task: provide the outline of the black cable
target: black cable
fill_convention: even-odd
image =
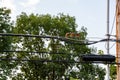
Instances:
[[[34,53],[47,54],[66,54],[62,52],[51,52],[39,51],[22,51],[18,50],[20,51],[16,50],[2,50],[4,51],[0,51],[1,52],[5,52],[9,53],[13,52],[20,53]]]
[[[57,39],[62,41],[66,41],[64,42],[73,44],[82,45],[90,45],[95,44],[99,42],[103,42],[108,41],[108,39],[102,39],[98,41],[88,41],[82,40],[78,40],[67,38],[56,36],[51,36],[37,35],[23,34],[19,34],[5,33],[0,33],[1,36],[10,36],[23,37],[30,37],[43,38],[48,38]],[[109,41],[118,42],[120,42],[120,40],[110,39],[109,38]]]
[[[59,36],[30,35],[30,34],[13,34],[13,33],[0,33],[1,36],[15,36],[15,37],[36,37],[36,38],[51,38],[51,39],[58,39],[58,40],[64,41],[68,43],[71,43],[71,44],[76,44],[76,42],[78,42],[77,40],[74,39],[70,39],[70,38],[59,37]],[[88,45],[83,43],[83,40],[82,41],[79,41],[79,42],[82,42],[82,43],[79,43],[79,45]],[[77,44],[78,44],[78,43]]]
[[[38,35],[25,34],[19,34],[7,33],[0,33],[1,36],[10,36],[23,37],[30,37],[43,38],[48,38],[59,39],[63,40],[62,39],[64,40],[65,38],[60,37],[56,36],[50,36]]]
[[[24,34],[20,34],[6,33],[0,33],[1,36],[10,36],[23,37],[30,37],[43,38],[48,38],[57,39],[62,41],[66,41],[64,42],[73,44],[82,45],[88,45],[95,44],[99,42],[105,41],[107,39],[103,39],[99,41],[88,41],[88,42],[84,40],[85,41],[81,40],[78,40],[67,38],[56,36],[51,36],[37,35]]]
[[[21,62],[19,61],[26,62],[55,62],[59,63],[57,62],[68,63],[79,63],[84,64],[91,63],[104,64],[115,64],[120,65],[120,63],[113,62],[109,62],[95,61],[78,61],[64,60],[44,60],[46,59],[42,60],[40,60],[36,59],[38,60],[33,59],[29,60],[30,59],[21,59],[13,58],[15,59],[11,58],[0,58],[0,61],[16,61]]]

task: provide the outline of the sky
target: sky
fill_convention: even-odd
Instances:
[[[74,16],[76,18],[76,22],[78,26],[77,30],[81,30],[79,29],[83,26],[87,28],[88,35],[88,39],[93,40],[106,38],[107,28],[107,0],[0,0],[0,7],[7,7],[11,9],[12,11],[11,16],[13,21],[14,20],[15,20],[18,15],[22,13],[20,12],[26,12],[28,14],[34,13],[35,14],[46,14],[57,15],[59,13],[69,14],[70,16]],[[114,21],[116,0],[110,0],[110,33],[112,29],[112,34],[115,35],[115,23]],[[98,43],[94,45],[91,46],[97,47],[98,50],[103,50],[106,55],[106,43]],[[115,49],[115,45],[112,47],[113,44],[115,44],[110,42],[110,49],[110,54],[114,55],[116,54]],[[114,26],[113,24],[114,22]],[[113,26],[113,29],[112,28]]]

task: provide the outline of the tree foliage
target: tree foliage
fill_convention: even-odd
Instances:
[[[117,69],[116,71],[116,66],[112,64],[111,66],[110,64],[110,72],[111,80],[115,80],[116,79],[117,71],[116,73]]]
[[[17,58],[21,59],[36,60],[36,61],[28,61],[26,62],[20,61],[19,64],[21,72],[16,75],[15,75],[11,78],[14,80],[19,80],[23,79],[30,80],[46,80],[44,79],[53,80],[61,80],[63,76],[66,77],[66,76],[70,76],[75,78],[91,80],[91,79],[95,80],[96,76],[99,80],[104,80],[104,76],[105,74],[104,69],[101,68],[97,65],[89,64],[73,63],[72,61],[78,60],[79,62],[80,58],[80,54],[89,54],[93,52],[94,50],[91,48],[85,45],[78,45],[66,43],[62,41],[54,39],[34,38],[28,37],[30,38],[20,37],[16,37],[18,38],[14,38],[15,44],[16,49],[25,51],[29,51],[29,53],[26,53],[22,52],[16,55]],[[57,36],[64,37],[65,37],[65,34],[69,32],[78,33],[80,34],[80,37],[71,37],[71,39],[80,40],[85,40],[87,35],[86,28],[82,27],[80,31],[76,31],[77,25],[75,22],[75,18],[68,15],[60,14],[59,14],[56,16],[52,16],[48,14],[44,15],[40,15],[36,14],[37,15],[32,14],[28,15],[26,13],[22,13],[22,14],[18,16],[16,21],[16,25],[14,29],[14,33],[21,34],[43,35]],[[78,70],[77,71],[73,70],[73,67],[75,67],[75,65]],[[52,62],[47,62],[44,60],[52,60]],[[33,52],[40,52],[38,53],[31,53]],[[51,53],[49,54],[45,53],[47,52]],[[61,63],[60,61],[64,60]],[[22,46],[18,46],[18,44],[20,45]],[[54,62],[54,61],[58,61],[58,62]],[[41,60],[42,61],[37,61],[39,60]],[[71,61],[72,63],[69,62]]]
[[[13,28],[12,22],[9,20],[11,19],[9,15],[11,11],[8,9],[4,7],[5,8],[0,8],[0,33],[11,33]],[[0,36],[0,59],[5,58],[10,58],[14,55],[13,54],[5,52],[2,51],[4,51],[11,50],[12,46],[12,41],[11,37],[4,37]],[[2,80],[6,80],[7,79],[7,75],[8,76],[11,74],[12,70],[15,66],[15,62],[13,61],[14,62],[10,61],[6,61],[0,60],[0,79]]]

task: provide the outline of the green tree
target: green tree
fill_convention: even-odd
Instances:
[[[73,42],[75,41],[73,40],[85,40],[86,38],[87,33],[85,28],[83,28],[79,31],[76,30],[77,26],[77,25],[75,22],[75,18],[68,15],[60,14],[56,16],[52,16],[48,14],[46,15],[33,15],[35,14],[28,15],[25,13],[23,13],[17,17],[16,23],[16,27],[14,28],[14,32],[18,34],[24,34],[41,35],[45,35],[65,37],[65,34],[69,32],[79,33],[80,35],[80,37],[71,37],[65,42],[55,39],[34,38],[30,38],[19,37],[15,38],[15,43],[23,45],[19,47],[17,46],[15,47],[20,50],[25,50],[29,51],[29,53],[25,53],[21,52],[20,54],[17,54],[17,58],[21,59],[36,60],[34,61],[23,62],[21,61],[19,65],[21,66],[20,68],[22,72],[15,76],[13,76],[13,80],[24,79],[31,80],[46,80],[44,79],[48,78],[48,80],[61,80],[63,76],[73,76],[71,77],[82,79],[82,77],[83,76],[85,76],[83,79],[90,79],[96,76],[96,75],[101,78],[99,79],[102,80],[104,79],[104,73],[103,69],[99,68],[99,67],[92,64],[86,64],[74,63],[75,59],[80,57],[80,54],[84,54],[91,53],[93,50],[87,46],[85,45],[77,45],[70,43]],[[71,70],[75,65],[79,69],[79,73],[78,73],[75,72],[75,76],[73,73],[75,71],[71,71]],[[92,70],[96,70],[93,72],[97,71],[96,74],[91,73]],[[103,74],[98,75],[97,72],[99,73],[101,71]],[[33,51],[36,52],[40,52],[38,53],[32,53]],[[46,54],[46,52],[48,52],[51,54]],[[48,61],[44,62],[44,60],[48,60]],[[50,60],[54,60],[50,62],[48,62]],[[37,60],[41,60],[43,61],[37,61]],[[57,62],[53,62],[55,61],[59,61]],[[89,77],[92,76],[94,76],[93,77]],[[83,43],[85,42],[80,42]]]
[[[13,26],[11,21],[9,20],[11,19],[9,15],[11,11],[8,9],[4,7],[5,8],[0,8],[0,33],[11,33],[12,31]],[[4,37],[0,36],[0,59],[5,58],[7,59],[12,57],[14,55],[12,53],[2,52],[4,51],[11,50],[12,46],[11,48],[12,44],[12,39],[9,37]],[[8,76],[11,74],[12,70],[15,66],[14,60],[12,63],[12,61],[8,61],[0,60],[0,80],[6,80],[7,79],[7,75]]]
[[[104,80],[105,71],[106,70],[101,67],[97,65],[95,65],[91,63],[86,63],[88,64],[84,63],[76,63],[75,62],[74,67],[75,65],[78,70],[76,70],[78,71],[74,70],[70,72],[70,76],[74,77],[72,78],[77,78],[81,80],[83,79],[88,80],[96,80],[96,78],[99,80]],[[75,59],[76,57],[79,62],[81,58],[81,55],[87,54],[96,53],[96,50],[92,48],[88,47],[90,46],[84,45],[74,45],[74,44],[70,46],[72,48],[70,48],[75,55],[74,56]],[[86,40],[87,32],[86,31],[87,29],[83,27],[82,27],[80,31],[77,32],[80,33],[81,36],[79,37],[81,38],[77,39],[83,41]]]
[[[112,64],[111,66],[110,64],[110,74],[111,80],[115,80],[116,79],[117,71],[116,73],[117,69],[116,71],[116,66]]]

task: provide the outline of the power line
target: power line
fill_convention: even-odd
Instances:
[[[114,15],[114,19],[112,25],[111,31],[110,34],[112,34],[115,22],[116,16],[117,15]]]
[[[113,43],[109,49],[112,49],[115,45],[117,43]]]
[[[105,38],[99,37],[85,37],[88,39],[103,39]]]
[[[24,59],[10,58],[0,58],[1,61],[16,61],[21,62],[19,61],[26,62],[55,62],[59,63],[57,62],[68,63],[85,63],[83,64],[90,63],[96,63],[101,64],[99,63],[104,64],[115,64],[120,65],[120,63],[113,62],[109,62],[108,60],[108,62],[98,61],[82,61],[68,60],[54,60],[40,59],[35,59],[37,60],[33,59]]]
[[[9,36],[22,37],[30,37],[43,38],[49,38],[56,39],[67,42],[68,43],[82,45],[88,45],[95,44],[95,43],[107,41],[109,39],[104,39],[97,41],[81,40],[79,40],[67,38],[63,37],[55,36],[50,36],[38,35],[24,34],[20,34],[6,33],[0,33],[1,38],[2,37],[5,36]]]
[[[13,52],[20,53],[34,53],[47,54],[64,54],[66,53],[60,52],[54,52],[50,51],[52,52],[40,51],[22,51],[18,50],[20,51],[16,50],[2,50],[4,51],[0,51],[1,52],[5,52],[9,53]]]
[[[56,36],[50,36],[38,35],[24,34],[20,34],[6,33],[0,33],[1,38],[2,37],[5,36],[9,36],[22,37],[30,37],[43,38],[48,38],[57,39],[61,41],[63,41],[67,43],[81,45],[90,45],[95,44],[101,42],[105,42],[109,40],[109,41],[116,42],[120,42],[120,40],[112,39],[103,39],[96,41],[83,40],[79,40],[68,38]]]

